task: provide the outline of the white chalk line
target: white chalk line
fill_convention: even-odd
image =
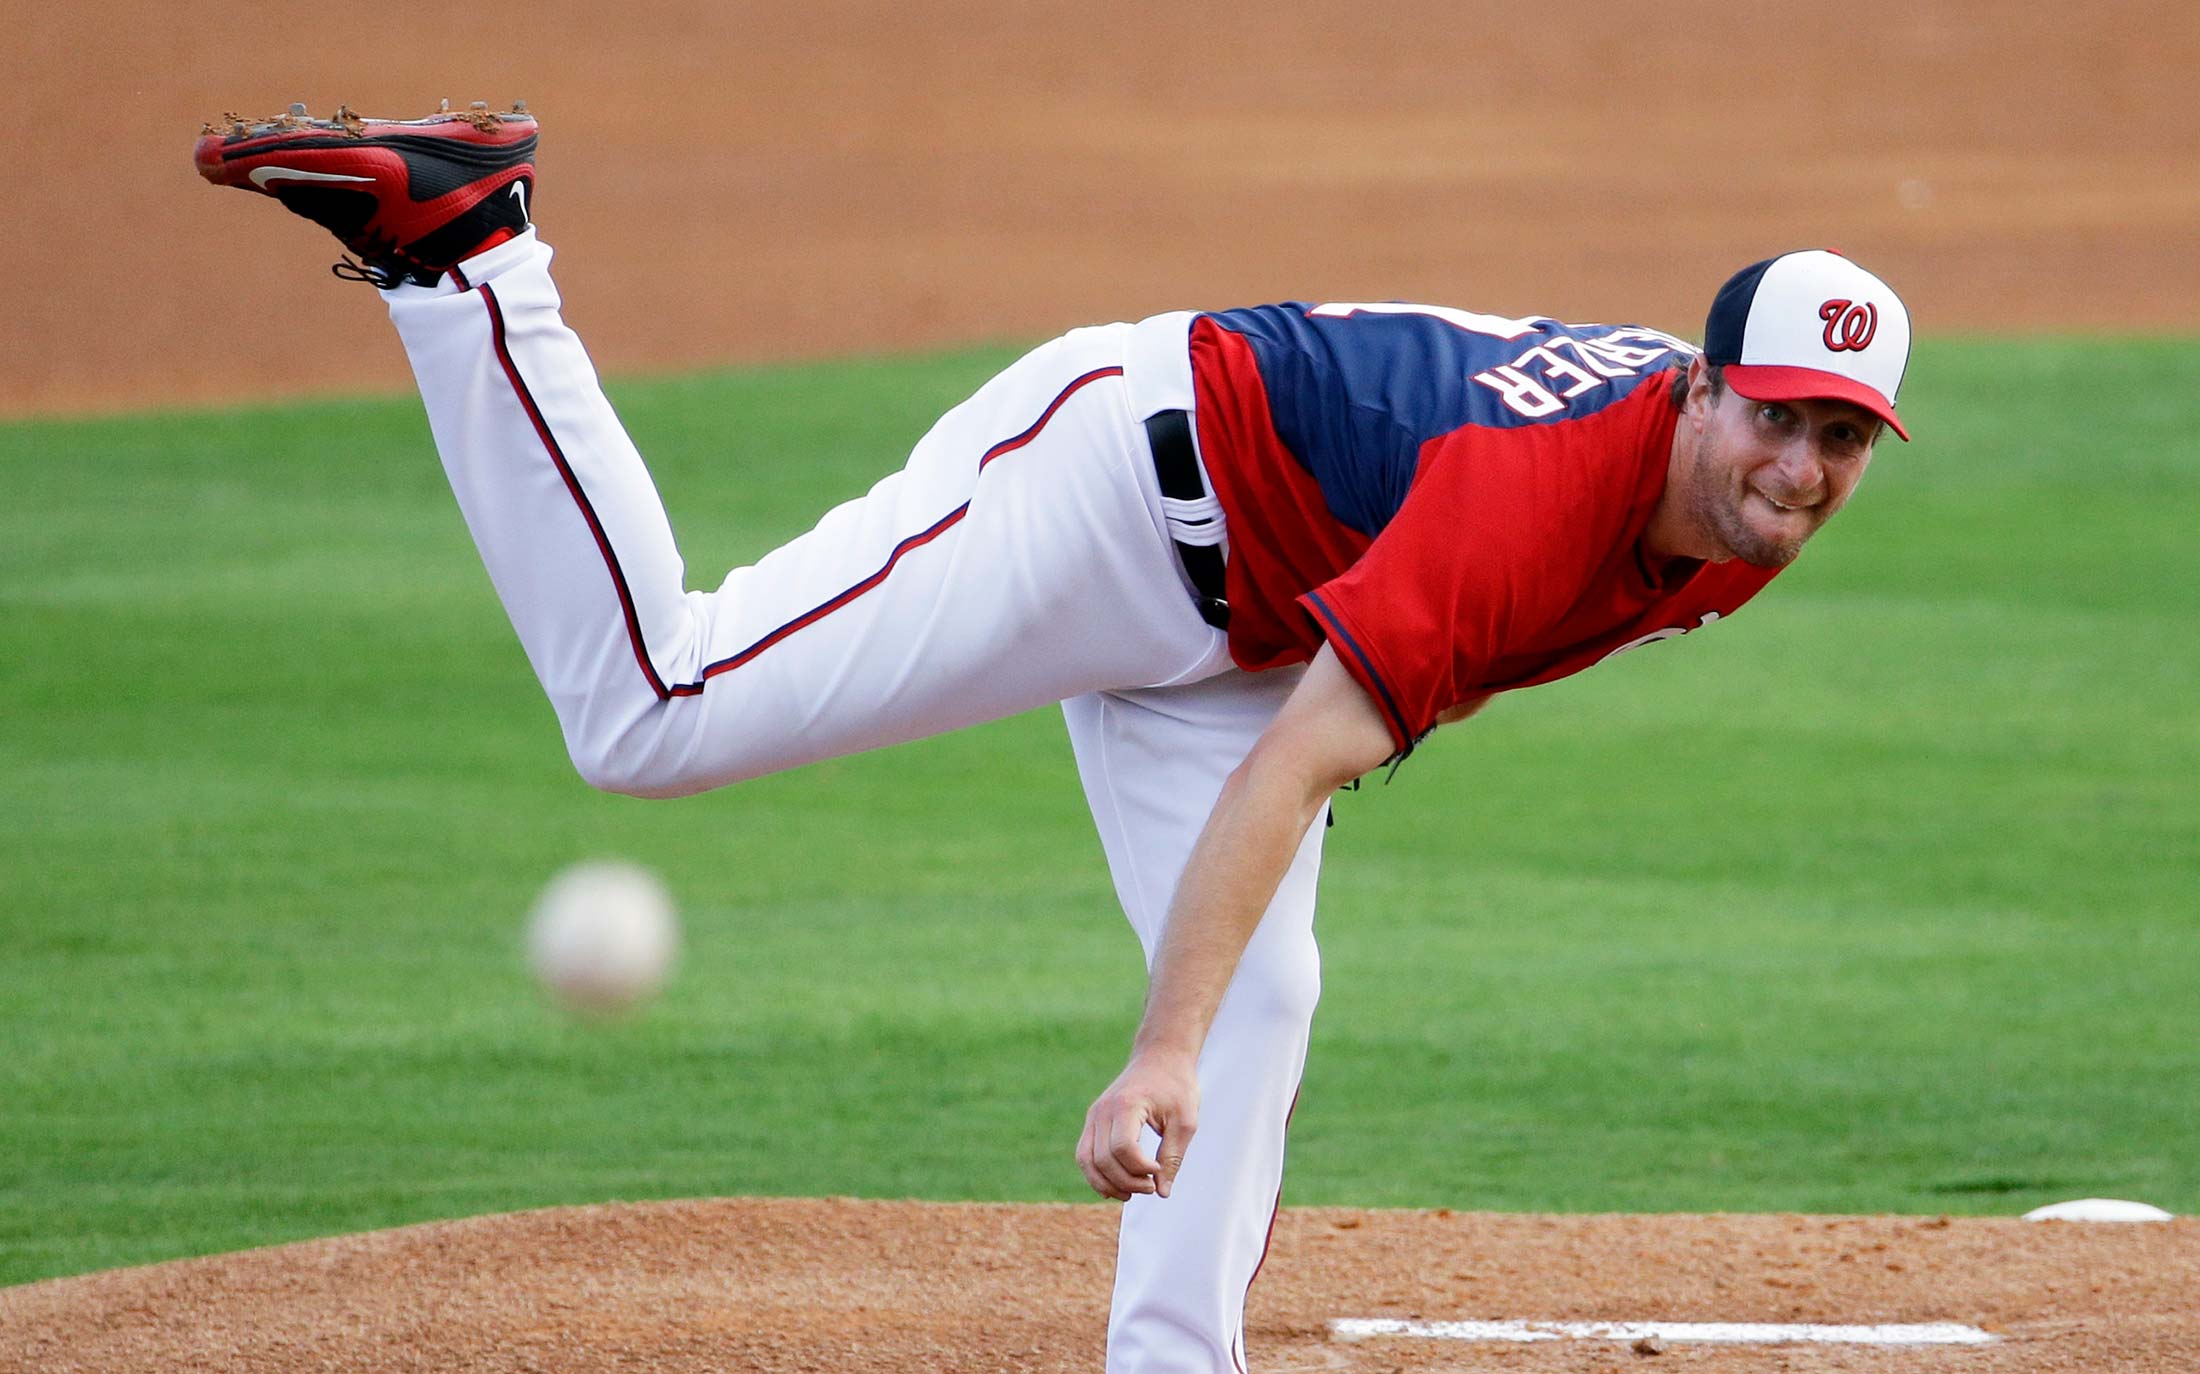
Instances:
[[[1980,1328],[1956,1323],[1854,1325],[1785,1323],[1493,1321],[1421,1321],[1394,1319],[1334,1319],[1329,1327],[1337,1339],[1354,1340],[1381,1337],[1402,1337],[1470,1341],[1540,1342],[1572,1339],[1630,1341],[1650,1338],[1673,1343],[1764,1344],[1795,1343],[1881,1345],[1974,1345],[1994,1342],[1995,1337]]]

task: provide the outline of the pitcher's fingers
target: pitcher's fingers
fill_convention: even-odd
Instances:
[[[1148,1123],[1150,1114],[1142,1109],[1120,1113],[1109,1128],[1107,1158],[1138,1193],[1154,1192],[1160,1165],[1145,1150],[1141,1138],[1143,1129]]]
[[[1138,1176],[1125,1168],[1103,1137],[1096,1143],[1095,1167],[1108,1186],[1110,1196],[1126,1201],[1135,1194],[1153,1191],[1150,1180]]]
[[[1186,1117],[1168,1123],[1162,1134],[1158,1156],[1159,1170],[1157,1178],[1158,1195],[1165,1198],[1169,1196],[1175,1179],[1182,1166],[1185,1154],[1196,1129],[1195,1123]]]
[[[1102,1175],[1097,1162],[1100,1152],[1098,1141],[1097,1112],[1089,1112],[1077,1153],[1077,1161],[1090,1187],[1099,1195],[1117,1200],[1125,1200]]]
[[[1097,1105],[1091,1150],[1092,1166],[1098,1177],[1097,1191],[1114,1200],[1126,1201],[1139,1190],[1137,1181],[1117,1164],[1107,1143],[1109,1131],[1107,1124],[1108,1118]]]

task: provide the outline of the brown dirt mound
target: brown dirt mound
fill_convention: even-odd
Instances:
[[[570,1208],[432,1224],[0,1289],[0,1370],[470,1371],[1050,1371],[1100,1368],[1116,1214],[1111,1207],[746,1199]],[[1565,1216],[1298,1209],[1285,1211],[1248,1313],[1253,1367],[1267,1371],[1572,1370],[1627,1367],[1769,1370],[2095,1371],[2200,1369],[2200,1221],[2096,1226],[1993,1219],[1793,1216]],[[1475,1346],[1403,1339],[1333,1340],[1328,1323],[1340,1317],[1811,1322],[1964,1322],[1996,1333],[1993,1345],[1912,1350],[1825,1346],[1713,1347],[1669,1344],[1657,1355],[1619,1341]]]

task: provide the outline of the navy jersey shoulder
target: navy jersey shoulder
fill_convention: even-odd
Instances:
[[[1592,415],[1629,394],[1647,378],[1685,361],[1697,351],[1682,339],[1640,326],[1574,325],[1543,317],[1515,319],[1435,306],[1394,303],[1307,304],[1289,303],[1209,313],[1208,319],[1245,339],[1258,366],[1277,436],[1317,481],[1333,517],[1372,538],[1402,505],[1427,441],[1467,426],[1500,428],[1559,423]]]

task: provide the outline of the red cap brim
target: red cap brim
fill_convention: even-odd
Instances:
[[[1722,371],[1726,384],[1739,394],[1751,400],[1774,401],[1813,399],[1839,400],[1859,406],[1881,419],[1904,442],[1910,440],[1891,403],[1877,390],[1860,381],[1827,371],[1793,366],[1727,364]]]

